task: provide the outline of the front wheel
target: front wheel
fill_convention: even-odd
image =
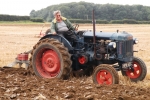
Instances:
[[[134,69],[129,69],[126,71],[122,71],[122,75],[127,76],[131,79],[131,81],[135,82],[140,81],[141,81],[145,78],[147,73],[147,69],[145,64],[140,58],[136,57],[134,57],[133,60],[132,64],[133,68]]]
[[[119,77],[117,71],[112,67],[108,65],[100,65],[96,67],[92,76],[93,80],[94,83],[99,84],[111,85],[112,84],[118,84],[119,82]]]

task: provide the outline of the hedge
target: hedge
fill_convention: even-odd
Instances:
[[[68,19],[73,23],[92,23],[92,20],[88,20],[80,19]],[[109,22],[105,20],[96,20],[96,24],[108,24]]]
[[[30,19],[30,21],[35,22],[44,22],[44,20],[40,18],[33,18],[35,19]]]
[[[0,21],[19,21],[26,20],[30,20],[30,17],[28,16],[22,16],[8,15],[0,15]]]

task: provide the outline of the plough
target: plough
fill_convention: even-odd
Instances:
[[[22,53],[18,54],[16,58],[15,57],[15,61],[12,62],[6,66],[2,67],[5,68],[7,68],[5,67],[9,68],[13,67],[18,64],[19,64],[19,67],[22,67],[22,64],[25,64],[25,69],[27,70],[29,66],[30,61],[28,60],[29,52],[30,54],[32,50],[29,50],[29,51]]]

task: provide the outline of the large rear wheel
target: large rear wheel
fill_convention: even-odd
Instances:
[[[134,69],[129,69],[126,71],[122,71],[122,75],[127,76],[131,79],[131,81],[135,82],[140,81],[142,81],[145,77],[147,73],[147,69],[145,64],[140,58],[136,57],[134,57],[133,60],[132,64],[133,68]]]
[[[111,85],[112,84],[118,84],[119,82],[119,77],[117,71],[112,67],[108,65],[100,65],[96,67],[92,76],[93,80],[94,83],[99,84]]]
[[[31,63],[34,71],[37,76],[45,78],[56,78],[67,79],[69,77],[71,70],[71,65],[72,63],[70,59],[70,54],[68,53],[68,49],[61,43],[57,40],[53,39],[47,39],[49,38],[41,40],[33,47],[33,52],[30,54],[32,54],[31,59]]]

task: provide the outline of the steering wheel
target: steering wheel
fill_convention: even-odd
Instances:
[[[79,25],[80,24],[74,24],[73,26],[77,32]]]

